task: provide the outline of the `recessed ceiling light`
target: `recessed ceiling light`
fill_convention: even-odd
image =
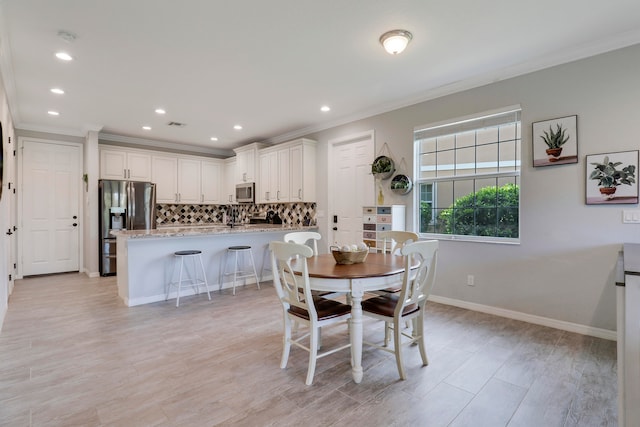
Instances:
[[[161,115],[166,113],[167,112],[163,109],[159,108],[155,110],[156,113]]]
[[[55,55],[57,58],[66,61],[70,61],[74,58],[72,56],[65,52],[57,52]]]
[[[325,105],[320,108],[320,110],[323,112],[327,112],[331,110],[332,109],[328,106]]]
[[[63,94],[65,93],[64,90],[63,90],[59,88],[53,88],[49,90],[51,91],[51,92],[55,94]]]
[[[49,111],[48,110],[48,114],[54,116],[59,116],[59,112],[55,111],[51,111],[53,110]]]
[[[236,130],[241,130],[244,128],[241,125],[237,124],[232,127]]]
[[[149,126],[143,126],[142,129],[145,130],[151,130],[151,127]]]
[[[218,138],[216,137],[211,137],[210,140],[213,141],[218,141]]]

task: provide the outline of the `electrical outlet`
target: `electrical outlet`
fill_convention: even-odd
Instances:
[[[470,286],[475,286],[474,277],[473,275],[468,275],[467,278],[467,285]]]

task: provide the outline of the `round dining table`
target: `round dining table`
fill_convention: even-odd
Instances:
[[[368,254],[364,262],[355,264],[337,264],[332,254],[322,254],[307,258],[307,263],[311,290],[347,293],[351,296],[352,314],[350,321],[350,334],[352,361],[352,371],[354,382],[361,383],[363,376],[363,370],[361,365],[363,338],[363,316],[361,304],[363,296],[365,292],[400,286],[405,268],[404,257],[387,253],[372,253]],[[294,261],[292,265],[296,273],[301,273],[301,269]]]

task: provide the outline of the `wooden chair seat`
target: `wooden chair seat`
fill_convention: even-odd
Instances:
[[[350,313],[351,309],[349,305],[344,304],[337,301],[323,298],[314,298],[314,303],[319,321],[339,317]],[[296,306],[290,306],[289,312],[294,315],[303,319],[308,320],[310,319],[308,311]]]
[[[391,295],[380,296],[368,299],[362,302],[362,308],[368,312],[377,314],[389,317],[393,317],[400,297],[396,294],[389,294]],[[402,312],[401,316],[405,316],[416,312],[419,308],[417,304],[413,303],[402,307]]]

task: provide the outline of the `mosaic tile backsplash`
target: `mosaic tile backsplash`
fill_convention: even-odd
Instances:
[[[156,225],[202,225],[223,223],[225,214],[230,215],[232,208],[236,214],[236,223],[248,223],[250,218],[254,216],[263,216],[269,211],[276,212],[286,225],[317,225],[316,210],[316,203],[283,203],[281,204],[246,204],[224,205],[194,205],[162,204],[156,205]]]

